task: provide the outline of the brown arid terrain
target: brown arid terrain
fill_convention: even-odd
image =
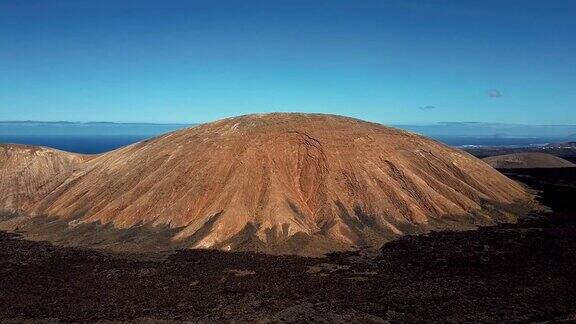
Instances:
[[[56,246],[46,242],[27,241],[17,234],[0,233],[0,322],[14,323],[31,322],[101,322],[169,323],[173,322],[212,323],[256,322],[263,323],[424,323],[573,323],[576,319],[576,253],[576,168],[505,170],[508,176],[522,181],[539,192],[539,199],[553,211],[520,219],[516,224],[502,224],[462,232],[445,231],[401,238],[385,245],[374,255],[366,254],[365,250],[330,254],[323,258],[271,255],[249,252],[226,252],[214,250],[180,250],[168,256],[109,253],[88,249]]]
[[[487,157],[482,160],[495,168],[505,169],[524,168],[553,168],[576,167],[576,164],[564,159],[547,153],[529,152],[522,153],[517,153],[502,155]]]
[[[378,246],[399,236],[444,229],[462,230],[513,221],[531,208],[532,196],[523,187],[469,154],[415,134],[355,119],[331,115],[278,113],[230,118],[174,132],[99,155],[86,157],[41,148],[17,147],[2,162],[0,199],[12,202],[1,207],[11,215],[0,222],[0,229],[21,231],[31,239],[45,239],[64,244],[132,251],[158,250],[178,247],[309,255],[318,255],[335,250],[350,250],[365,246]]]
[[[0,198],[0,210],[13,213],[28,211],[34,204],[38,202],[59,185],[87,158],[81,155],[61,151],[49,148],[25,145],[7,144],[0,144]]]

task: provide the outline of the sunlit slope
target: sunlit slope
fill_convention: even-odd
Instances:
[[[185,243],[187,247],[261,250],[266,252],[312,254],[381,243],[400,235],[444,228],[460,229],[516,219],[514,206],[530,201],[531,197],[522,187],[471,155],[418,135],[376,124],[339,116],[308,114],[266,114],[236,117],[174,132],[94,157],[69,173],[56,172],[66,180],[45,193],[43,198],[21,203],[21,208],[33,215],[48,215],[80,223],[101,222],[122,229],[145,225],[153,226],[168,225],[176,230],[172,240]]]

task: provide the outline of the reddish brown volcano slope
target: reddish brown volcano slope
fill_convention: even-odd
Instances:
[[[512,221],[516,218],[508,207],[529,201],[531,197],[518,185],[471,155],[417,135],[376,124],[339,116],[298,114],[265,114],[231,118],[171,133],[100,155],[86,162],[40,202],[22,207],[30,214],[56,216],[75,224],[91,222],[111,223],[116,229],[145,225],[168,225],[177,230],[171,240],[190,247],[229,249],[245,249],[306,254],[314,254],[334,249],[347,249],[353,246],[377,244],[403,234],[442,228],[460,229],[500,221]]]
[[[63,181],[85,158],[78,155],[44,147],[10,144],[0,144],[0,210],[13,213],[23,210],[29,210],[33,204],[41,199]]]

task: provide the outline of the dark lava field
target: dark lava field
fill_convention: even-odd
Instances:
[[[0,233],[0,321],[5,322],[169,321],[214,322],[247,321],[274,322],[508,322],[576,322],[576,168],[542,169],[506,170],[507,175],[539,191],[542,203],[552,208],[553,212],[530,217],[513,224],[482,228],[476,231],[458,232],[437,232],[422,236],[409,236],[385,245],[379,253],[357,252],[330,254],[325,259],[199,250],[182,250],[170,255],[125,255],[78,248],[59,247],[45,242],[25,241],[18,234]]]

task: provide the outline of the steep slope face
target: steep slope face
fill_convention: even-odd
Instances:
[[[15,213],[22,211],[27,211],[36,203],[63,181],[86,157],[49,148],[11,144],[0,144],[0,211],[4,212]]]
[[[476,158],[420,136],[380,125],[338,116],[299,114],[265,114],[231,118],[172,133],[97,156],[86,162],[41,201],[26,209],[32,214],[56,216],[73,224],[100,222],[122,229],[143,225],[168,225],[177,230],[172,240],[188,247],[257,250],[280,253],[316,254],[335,249],[348,249],[354,246],[378,244],[402,234],[445,228],[456,229],[469,228],[476,224],[492,224],[497,221],[512,221],[516,218],[507,206],[529,201],[531,197],[518,185]]]
[[[518,153],[495,156],[484,158],[483,160],[490,165],[495,168],[553,168],[576,167],[576,164],[556,156],[550,154],[529,152],[530,153]]]

